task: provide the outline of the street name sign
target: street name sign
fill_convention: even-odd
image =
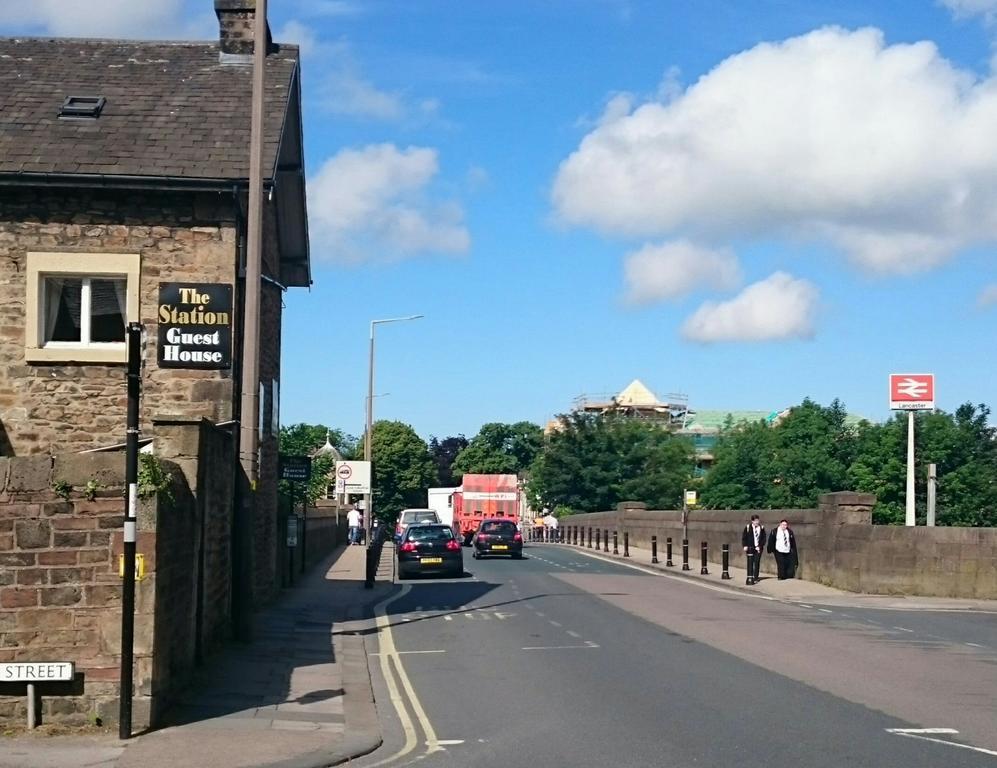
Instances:
[[[371,462],[363,461],[337,461],[335,466],[336,486],[336,492],[342,494],[366,494],[371,492]]]
[[[75,674],[75,667],[73,662],[56,662],[24,662],[0,663],[0,683],[24,682],[33,683],[51,681],[73,681]]]
[[[933,410],[935,406],[935,383],[933,374],[890,374],[890,410],[916,411],[923,410]]]

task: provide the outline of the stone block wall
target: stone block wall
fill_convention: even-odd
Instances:
[[[97,264],[105,253],[138,253],[141,259],[140,320],[149,331],[143,375],[143,430],[149,430],[151,414],[170,414],[224,421],[233,418],[233,382],[229,371],[166,370],[156,367],[158,288],[159,281],[236,282],[236,213],[232,196],[203,194],[13,189],[9,187],[0,191],[0,455],[56,454],[107,446],[124,440],[126,392],[122,365],[85,364],[29,364],[24,361],[27,252],[32,251],[76,252],[92,256]]]
[[[785,517],[794,530],[800,553],[799,577],[858,592],[986,599],[997,599],[997,529],[974,528],[877,526],[870,523],[875,496],[845,492],[823,495],[818,509],[782,510],[692,510],[689,515],[690,564],[699,563],[701,541],[709,542],[709,561],[720,563],[722,544],[730,544],[730,565],[743,568],[746,562],[740,543],[741,531],[755,512],[769,531]],[[671,510],[648,510],[620,505],[618,510],[569,516],[560,523],[570,531],[573,526],[619,532],[621,548],[623,532],[628,530],[633,547],[650,548],[650,536],[658,536],[659,558],[664,562],[666,537],[673,538],[675,563],[679,563],[682,537],[681,511]],[[775,574],[774,558],[766,554],[762,560],[762,573]]]
[[[79,679],[71,687],[52,684],[43,692],[44,717],[81,721],[93,714],[111,722],[117,718],[120,669],[121,584],[117,559],[122,552],[124,453],[113,452],[55,457],[19,457],[0,460],[0,661],[63,660],[76,662]],[[144,556],[146,577],[136,585],[134,722],[138,728],[156,723],[174,696],[192,679],[199,661],[226,642],[231,630],[231,558],[232,490],[235,480],[233,438],[229,431],[202,420],[156,420],[154,442],[157,458],[172,477],[172,502],[162,497],[140,503],[137,552]],[[0,719],[25,717],[23,687],[0,685]],[[96,499],[86,500],[84,488],[91,479],[99,485]]]

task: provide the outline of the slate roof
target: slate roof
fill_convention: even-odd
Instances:
[[[0,173],[94,174],[135,177],[178,177],[213,181],[248,179],[252,66],[250,57],[230,57],[228,62],[220,61],[218,43],[158,42],[77,39],[0,38]],[[282,46],[267,57],[266,87],[265,176],[272,177],[277,161],[278,146],[297,74],[298,47]],[[97,119],[59,119],[58,114],[65,97],[72,95],[101,95],[107,102]]]

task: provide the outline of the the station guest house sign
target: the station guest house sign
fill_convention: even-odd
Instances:
[[[179,283],[159,283],[159,302],[158,363],[161,368],[224,369],[231,367],[232,305],[232,286],[227,284]]]

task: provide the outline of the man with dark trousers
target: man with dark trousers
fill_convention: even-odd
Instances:
[[[746,585],[752,585],[758,582],[759,578],[760,558],[767,540],[765,529],[761,524],[759,514],[752,514],[750,521],[742,532],[742,546],[747,559],[747,574]]]
[[[796,540],[787,520],[782,519],[777,528],[771,532],[767,545],[768,552],[773,554],[776,560],[778,580],[794,579],[798,560]]]

